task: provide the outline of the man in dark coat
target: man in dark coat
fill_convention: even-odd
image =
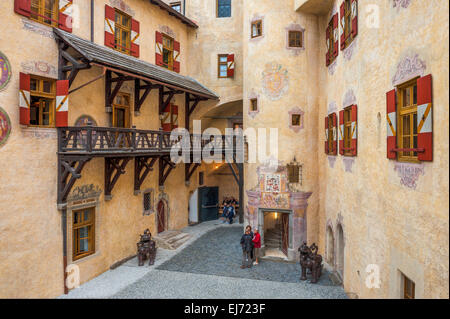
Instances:
[[[243,253],[243,257],[242,262],[241,269],[247,268],[251,268],[252,266],[252,260],[251,253],[253,249],[253,244],[252,239],[253,241],[253,237],[250,233],[250,230],[247,228],[244,235],[241,238],[240,245],[241,243]]]

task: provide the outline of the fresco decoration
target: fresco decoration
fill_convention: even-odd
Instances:
[[[24,72],[27,73],[39,75],[47,77],[56,78],[58,77],[57,68],[57,67],[50,64],[44,61],[27,61],[21,63],[21,67]]]
[[[401,185],[405,186],[411,189],[416,189],[419,177],[425,174],[424,168],[424,164],[404,163],[395,163],[394,169],[397,173],[400,178]]]
[[[288,91],[289,85],[289,80],[288,73],[287,69],[284,69],[282,65],[275,62],[266,64],[265,69],[262,73],[263,83],[263,89],[265,94],[273,101],[278,100]]]
[[[54,39],[55,37],[54,33],[52,28],[48,26],[42,24],[23,17],[22,21],[23,25],[23,29],[36,33],[48,38]]]
[[[86,185],[79,186],[75,188],[74,189],[68,197],[68,202],[73,202],[82,201],[88,199],[98,199],[102,191],[99,186],[97,186],[93,184],[84,184]]]
[[[8,115],[4,109],[0,107],[0,147],[2,147],[7,141],[10,135],[11,131],[11,123],[10,119]]]
[[[353,167],[355,160],[354,158],[343,158],[343,161],[345,172],[353,172]]]
[[[334,75],[335,72],[337,68],[337,59],[335,59],[328,67],[328,71],[329,75]]]
[[[357,47],[358,38],[356,38],[344,49],[343,54],[345,60],[349,61],[351,60],[353,55],[355,54]]]
[[[262,193],[261,196],[261,200],[260,207],[263,208],[270,208],[285,209],[290,209],[289,193],[282,193],[278,194],[268,193]]]
[[[281,176],[277,174],[267,174],[265,177],[265,186],[264,188],[265,192],[270,192],[279,193],[281,189]]]
[[[393,6],[395,8],[399,8],[397,9],[404,8],[408,8],[411,2],[411,0],[392,0]]]
[[[426,63],[420,59],[418,54],[412,53],[414,54],[409,54],[403,57],[397,66],[397,70],[392,80],[393,86],[396,86],[414,78],[418,76],[424,76],[426,68]]]
[[[81,115],[75,122],[74,126],[78,127],[87,126],[98,126],[97,123],[93,117],[89,115]]]
[[[352,89],[349,89],[345,94],[343,100],[343,108],[356,104],[356,98],[354,93]]]
[[[0,50],[0,91],[1,91],[6,87],[9,82],[11,78],[11,66],[9,61],[7,57]]]
[[[334,101],[333,101],[329,103],[327,111],[327,114],[330,114],[334,112],[337,112],[338,108],[337,107],[337,103]]]
[[[133,17],[135,14],[135,12],[130,8],[131,7],[124,2],[126,1],[120,0],[111,0],[109,1],[111,5],[112,6],[124,12]]]
[[[328,158],[327,156],[330,168],[334,168],[335,163],[337,158],[335,157],[337,156],[328,156]]]
[[[176,39],[176,35],[175,31],[172,30],[169,26],[165,25],[160,25],[159,27],[159,31],[175,39]]]

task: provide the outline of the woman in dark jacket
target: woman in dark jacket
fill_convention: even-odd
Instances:
[[[253,248],[253,244],[252,239],[253,241],[253,236],[254,235],[250,234],[250,231],[247,226],[245,233],[241,238],[240,243],[242,247],[243,255],[241,269],[247,268],[251,268],[252,266],[252,259],[251,255]]]

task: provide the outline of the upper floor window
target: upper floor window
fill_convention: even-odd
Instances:
[[[163,50],[162,54],[163,60],[163,66],[169,69],[169,70],[173,70],[173,64],[174,40],[171,38],[165,35],[164,34],[162,38],[163,42]]]
[[[227,78],[228,76],[228,54],[222,54],[218,56],[218,77],[221,78]]]
[[[397,125],[398,129],[397,138],[398,138],[397,143],[398,147],[405,150],[398,153],[399,160],[406,161],[410,161],[414,162],[418,161],[418,155],[417,151],[405,151],[409,149],[416,149],[418,148],[417,101],[417,80],[415,79],[398,87],[398,110]]]
[[[131,46],[131,17],[120,11],[116,10],[115,13],[115,49],[126,54],[130,54]]]
[[[341,49],[345,49],[353,40],[357,35],[358,31],[357,6],[357,0],[345,0],[341,5],[340,10],[341,32]]]
[[[301,31],[295,31],[291,30],[290,32],[289,30],[289,47],[294,48],[300,48],[304,45],[302,45],[303,41],[303,35]]]
[[[32,76],[30,79],[30,125],[34,126],[49,127],[55,127],[55,114],[54,116],[55,108],[55,100],[56,96],[55,81],[51,79],[44,78]]]
[[[344,137],[344,155],[348,155],[346,156],[352,155],[352,126],[352,108],[351,106],[344,109],[344,133],[343,131]]]
[[[415,283],[403,274],[401,274],[402,278],[403,290],[403,299],[415,299]]]
[[[335,134],[334,130],[333,113],[328,115],[328,122],[327,120],[328,127],[327,125],[328,133],[327,138],[328,150],[328,154],[333,154],[334,150],[334,144],[335,138],[334,134]]]
[[[231,0],[217,0],[217,17],[231,17]]]
[[[173,7],[171,8],[181,13],[181,2],[173,2],[171,4],[170,2],[170,6]]]
[[[262,20],[255,20],[257,21],[253,21],[251,25],[251,38],[253,38],[257,37],[262,36]]]
[[[58,0],[31,0],[31,16],[30,14],[31,19],[44,24],[54,27],[58,27]]]
[[[331,19],[329,23],[326,31],[327,41],[327,51],[326,55],[327,61],[327,66],[334,62],[337,56],[337,46],[338,41],[336,29],[335,22],[337,15]]]

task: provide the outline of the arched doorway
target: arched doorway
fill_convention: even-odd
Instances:
[[[327,262],[330,266],[334,267],[335,263],[335,254],[334,249],[335,241],[333,231],[331,227],[329,225],[327,228],[327,251],[326,258]]]
[[[344,278],[344,260],[345,252],[344,233],[341,225],[340,223],[337,227],[337,253],[336,268],[342,279]]]
[[[160,233],[164,232],[166,229],[167,215],[167,211],[165,203],[163,200],[159,200],[157,207],[157,232]]]

